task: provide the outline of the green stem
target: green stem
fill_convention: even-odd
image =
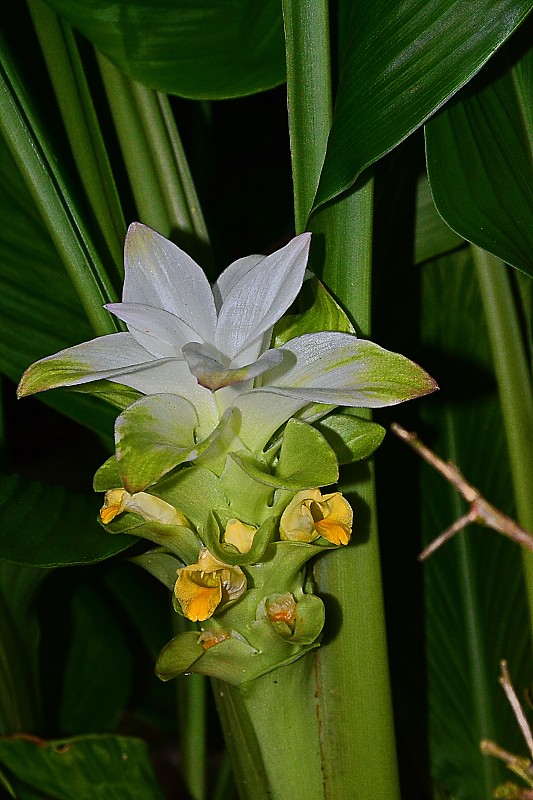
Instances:
[[[177,710],[179,738],[179,749],[181,757],[181,772],[191,800],[205,800],[206,796],[207,731],[207,677],[197,674],[192,674],[180,679],[177,683]],[[196,626],[173,612],[171,617],[173,630],[176,635],[188,630],[196,630]]]
[[[74,34],[68,23],[61,19],[41,0],[29,0],[29,8],[61,113],[73,155],[87,196],[117,269],[122,274],[122,254],[125,231],[125,224],[116,187]]]
[[[212,800],[229,800],[236,797],[236,789],[229,753],[225,750],[218,771],[216,783],[212,796]]]
[[[117,328],[110,315],[103,307],[104,303],[116,300],[116,296],[102,263],[77,211],[73,200],[43,130],[37,120],[16,71],[4,41],[0,39],[0,130],[9,148],[42,218],[64,266],[75,288],[89,320],[98,335],[116,332]]]
[[[498,258],[473,245],[472,252],[486,317],[508,448],[518,521],[526,529],[533,532],[533,395],[528,360],[517,318],[516,309],[507,268]],[[530,619],[533,629],[533,554],[523,550],[523,559]]]
[[[151,151],[146,134],[139,116],[133,93],[133,81],[126,76],[106,58],[97,52],[98,61],[130,183],[140,219],[163,235],[168,237],[173,229],[167,208],[160,192],[159,184],[152,160]]]
[[[237,688],[215,681],[215,693],[239,789],[241,800],[323,800],[324,792],[313,680],[313,655],[307,655],[290,664]]]
[[[321,557],[314,570],[321,596],[335,599],[327,610],[326,625],[332,639],[317,651],[317,691],[325,798],[354,797],[378,797],[382,800],[397,800],[399,792],[383,606],[373,471],[369,465],[361,479],[356,481],[356,505],[361,507],[359,528],[355,532],[353,546]],[[287,40],[287,74],[297,230],[303,229],[317,187],[331,121],[331,87],[327,4],[322,0],[284,1],[284,9]],[[316,213],[308,224],[315,234],[314,247],[320,251],[324,280],[364,335],[370,331],[373,188],[372,180],[360,180],[352,191]]]
[[[202,675],[192,675],[181,679],[187,683],[180,682],[182,686],[180,709],[181,722],[180,729],[180,746],[182,761],[182,770],[191,800],[206,800],[206,701],[207,679]]]
[[[138,212],[141,220],[165,236],[176,238],[189,252],[200,251],[204,262],[209,243],[207,230],[181,141],[168,100],[165,95],[154,91],[125,76],[102,55],[98,55],[99,63]]]

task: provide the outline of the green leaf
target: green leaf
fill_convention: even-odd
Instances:
[[[35,204],[35,209],[40,215],[52,240],[66,272],[73,284],[82,306],[96,334],[101,335],[117,331],[117,326],[103,305],[117,298],[101,259],[78,208],[74,194],[69,186],[63,164],[52,147],[50,133],[41,123],[26,87],[22,85],[15,63],[4,40],[0,35],[0,131]]]
[[[105,530],[113,536],[126,534],[146,539],[161,546],[170,552],[175,554],[186,563],[196,560],[200,547],[200,543],[194,532],[188,527],[171,524],[166,524],[153,520],[146,520],[134,513],[124,513],[105,526]]]
[[[66,274],[55,248],[36,210],[34,203],[4,142],[0,136],[0,213],[3,223],[0,239],[0,318],[5,329],[10,331],[10,336],[0,337],[0,369],[16,384],[27,367],[36,360],[93,336],[93,332],[70,280]],[[111,433],[116,412],[105,403],[84,395],[54,391],[41,398],[47,404],[87,426],[107,435]]]
[[[463,238],[454,232],[443,220],[437,211],[435,207],[426,173],[419,178],[417,185],[416,204],[415,255],[415,263],[421,263],[456,249],[465,243]]]
[[[340,80],[327,151],[315,202],[315,208],[351,186],[363,170],[394,147],[418,127],[477,72],[495,51],[519,25],[533,6],[530,0],[472,0],[466,4],[453,0],[407,0],[401,4],[379,0],[371,4],[359,2],[352,5],[341,57]]]
[[[299,488],[305,488],[328,485],[336,482],[338,478],[338,466],[335,454],[321,433],[306,423],[296,419],[290,419],[285,426],[278,463],[275,471],[277,476],[286,477],[292,481],[301,483]],[[312,480],[311,484],[301,482]],[[320,482],[315,482],[318,477]]]
[[[112,537],[106,534],[96,521],[98,501],[60,487],[49,487],[13,475],[0,477],[0,560],[37,567],[51,567],[94,563],[111,557],[123,551],[133,543],[130,537],[122,536]]]
[[[204,655],[205,650],[201,643],[198,643],[199,631],[189,631],[180,634],[169,642],[163,649],[159,655],[156,665],[156,673],[160,679],[166,681],[178,676],[190,670],[193,664]]]
[[[182,566],[182,562],[177,559],[175,555],[165,552],[162,548],[158,548],[129,559],[130,562],[141,567],[163,584],[167,588],[172,591],[176,582],[177,576],[177,569]]]
[[[507,657],[517,691],[531,681],[531,647],[520,548],[493,531],[471,527],[440,549],[424,566],[426,609],[431,758],[433,776],[459,800],[478,800],[480,796],[489,797],[503,774],[497,761],[480,756],[479,743],[482,738],[492,738],[518,754],[524,750],[519,731],[498,680],[500,658]],[[436,435],[427,442],[442,458],[454,461],[465,476],[494,505],[513,516],[512,488],[503,426],[492,374],[490,352],[478,288],[467,252],[426,265],[423,277],[423,327],[425,344],[440,356],[434,367],[449,391],[422,408],[425,421]],[[465,511],[464,503],[440,475],[423,466],[421,491],[424,539],[428,543]]]
[[[87,0],[49,0],[49,4],[79,30],[112,61],[137,80],[161,91],[197,99],[219,99],[239,96],[265,90],[283,82],[285,78],[284,44],[281,5],[277,0],[266,0],[259,5],[251,0],[217,0],[213,2],[198,0],[192,5],[182,0],[159,0],[156,7],[150,0],[105,0],[96,4]]]
[[[121,488],[122,484],[122,477],[119,469],[117,460],[115,455],[111,455],[97,471],[93,479],[93,487],[95,492],[104,492],[113,488]]]
[[[97,796],[103,800],[119,800],[124,797],[130,800],[163,800],[163,796],[158,787],[150,764],[145,743],[132,737],[105,735],[91,735],[77,738],[48,741],[31,738],[3,739],[0,743],[0,764],[5,770],[19,800],[73,800],[88,800]]]
[[[67,736],[78,735],[95,729],[101,732],[114,730],[119,723],[131,693],[133,672],[133,654],[130,643],[126,638],[122,616],[117,614],[109,600],[95,585],[83,582],[74,595],[69,609],[72,616],[72,633],[61,683],[61,695],[58,713],[58,727]],[[91,656],[87,658],[87,645],[90,641]]]
[[[27,568],[16,564],[9,564],[0,561],[0,604],[2,611],[0,618],[0,735],[39,729],[42,725],[42,703],[39,670],[39,661],[40,627],[37,614],[36,594],[43,580],[48,574],[47,570]]]
[[[339,465],[348,464],[369,457],[379,447],[385,435],[385,429],[380,425],[371,421],[357,416],[353,409],[345,409],[341,411],[333,412],[315,425],[335,452]]]
[[[464,91],[426,126],[427,157],[429,178],[437,209],[450,227],[460,235],[528,274],[533,275],[533,115],[531,107],[531,97],[533,90],[533,47],[518,58],[520,42],[513,39]],[[526,23],[525,28],[531,37],[532,26]]]
[[[313,295],[313,301],[311,306],[301,314],[284,316],[274,327],[272,342],[272,347],[280,347],[291,339],[304,334],[328,330],[349,333],[356,333],[345,313],[320,281],[314,279],[306,283],[311,284],[310,289]],[[305,283],[305,291],[309,288]]]

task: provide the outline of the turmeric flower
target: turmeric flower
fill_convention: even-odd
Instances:
[[[321,536],[333,544],[338,545],[346,545],[350,538],[353,520],[353,512],[349,504],[340,492],[323,495],[319,489],[309,489],[298,492],[283,512],[280,522],[280,538],[286,540],[305,542],[312,542]]]
[[[242,570],[237,566],[231,566],[219,561],[213,557],[207,548],[203,548],[196,563],[178,570],[178,578],[174,588],[174,592],[184,614],[188,619],[195,622],[205,620],[212,616],[219,606],[224,605],[239,598],[246,590],[246,578]]]
[[[123,488],[114,488],[105,493],[103,506],[100,511],[100,517],[103,523],[107,525],[118,515],[127,511],[137,514],[147,521],[158,522],[162,524],[190,527],[189,520],[173,506],[161,499],[145,492],[139,492],[131,494]]]

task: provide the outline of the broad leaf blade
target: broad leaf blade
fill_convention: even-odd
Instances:
[[[482,738],[493,738],[509,750],[520,753],[523,747],[517,727],[498,680],[500,658],[507,658],[519,692],[531,679],[531,655],[520,548],[492,531],[470,528],[435,554],[423,568],[425,582],[430,705],[430,744],[433,776],[459,800],[478,800],[480,796],[489,797],[503,774],[497,762],[480,755],[479,743]],[[502,422],[496,394],[480,298],[468,254],[461,253],[424,267],[423,300],[423,325],[425,344],[441,356],[432,368],[441,381],[441,397],[424,405],[424,419],[438,435],[429,442],[442,458],[454,460],[470,482],[477,486],[487,499],[507,513],[513,514],[512,489]],[[422,520],[426,542],[434,538],[465,510],[462,501],[442,477],[424,466],[422,473]]]
[[[531,107],[531,97],[533,90],[533,47],[517,60],[512,48],[507,46],[497,59],[486,68],[459,97],[426,125],[428,172],[435,203],[439,212],[451,228],[465,238],[532,276],[533,274],[533,114]],[[524,27],[531,31],[531,24]]]
[[[93,735],[78,738],[47,742],[43,740],[18,738],[0,740],[0,764],[5,771],[20,800],[70,800],[75,797],[81,800],[97,797],[102,800],[119,800],[126,797],[130,800],[164,800],[158,787],[148,757],[145,744],[140,740],[125,736]]]
[[[57,713],[59,730],[66,735],[80,735],[88,731],[112,731],[117,727],[131,693],[134,655],[125,634],[123,617],[110,600],[108,593],[104,594],[92,583],[82,583],[74,595],[69,609],[72,617],[72,634],[69,638],[68,654],[60,682],[61,697]],[[87,659],[87,645],[90,641],[91,657]],[[142,592],[143,586],[138,584],[136,588]]]
[[[125,535],[110,536],[97,523],[98,500],[58,487],[47,487],[37,482],[27,481],[16,475],[0,477],[0,560],[36,567],[48,567],[95,563],[122,552],[134,543],[135,539]]]
[[[156,6],[149,0],[103,0],[97,3],[86,0],[49,0],[49,4],[79,30],[114,63],[135,79],[161,91],[197,99],[218,99],[241,96],[264,90],[282,83],[285,78],[285,64],[281,4],[275,0],[265,0],[259,4],[251,0],[197,0],[192,4],[183,0],[159,0]]]
[[[94,335],[78,298],[16,166],[0,137],[0,215],[3,221],[0,243],[0,319],[4,330],[11,334],[0,337],[0,369],[17,384],[23,372],[32,362],[86,339],[91,339]],[[61,392],[52,392],[43,397],[46,403],[87,426],[107,435],[111,433],[116,412],[106,404],[86,395]]]
[[[362,1],[352,4],[332,128],[314,208],[351,186],[363,170],[402,141],[472,77],[518,26],[533,7],[530,0],[473,0],[465,4],[452,0],[409,0],[400,4],[382,0],[370,4]]]
[[[37,731],[42,725],[42,716],[39,665],[40,628],[37,616],[35,598],[41,583],[47,574],[46,570],[27,568],[19,565],[0,562],[0,606],[2,610],[0,617],[0,734],[8,734],[26,731]]]
[[[459,248],[464,242],[463,238],[454,232],[440,217],[435,207],[426,173],[417,181],[416,205],[415,252],[415,262],[418,264]]]

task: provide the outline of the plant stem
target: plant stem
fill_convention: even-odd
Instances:
[[[356,485],[355,503],[361,507],[359,528],[350,547],[329,553],[317,562],[315,573],[320,593],[333,601],[326,608],[326,637],[332,638],[317,651],[317,692],[324,791],[327,799],[378,797],[382,800],[397,800],[399,792],[387,655],[376,517],[373,470],[370,465]],[[322,0],[284,0],[284,10],[287,45],[287,69],[291,144],[295,198],[296,231],[303,230],[306,224],[314,233],[314,250],[320,250],[324,281],[364,335],[370,332],[373,184],[368,176],[359,181],[352,191],[320,210],[308,222],[306,217],[311,209],[323,162],[331,120],[331,78],[327,3]]]
[[[202,675],[193,674],[180,681],[182,689],[181,693],[180,712],[181,719],[180,732],[180,739],[182,762],[182,770],[191,800],[204,800],[206,796],[206,699],[207,679]],[[182,680],[186,680],[186,684],[184,686]]]
[[[527,530],[533,530],[533,398],[531,380],[526,353],[519,326],[507,268],[500,260],[480,248],[472,246],[472,252],[486,317],[506,436],[517,511],[517,520]],[[530,620],[533,629],[533,553],[522,550]]]
[[[312,655],[307,655],[290,664],[237,688],[215,682],[217,703],[220,707],[222,699],[221,720],[226,734],[242,800],[324,800],[323,778],[320,761],[320,749],[312,675],[314,667]]]
[[[209,240],[207,230],[175,121],[166,96],[150,89],[124,75],[102,55],[97,55],[138,212],[141,219],[164,236],[176,238],[194,256],[198,250],[204,264],[208,252]]]
[[[125,224],[115,183],[74,34],[68,23],[61,19],[41,0],[29,0],[28,5],[45,60],[74,158],[88,198],[111,255],[121,276],[123,269],[123,258],[122,254],[125,231]]]

